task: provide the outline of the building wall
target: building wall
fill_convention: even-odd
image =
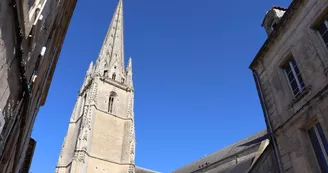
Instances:
[[[39,109],[45,102],[48,91],[67,29],[77,0],[55,1],[57,0],[35,0],[33,4],[28,4],[29,1],[2,0],[0,3],[0,108],[5,120],[5,125],[1,133],[0,150],[0,172],[15,172],[21,169],[24,162],[25,155],[29,142],[31,133],[36,115]]]
[[[275,37],[267,44],[267,48],[255,59],[250,68],[258,74],[270,120],[274,130],[279,149],[282,164],[284,171],[288,173],[296,172],[298,173],[319,172],[314,153],[306,130],[316,122],[320,122],[327,137],[328,133],[328,107],[327,88],[328,49],[324,44],[322,39],[315,28],[318,23],[327,14],[328,4],[328,0],[294,0],[285,15],[281,27],[277,29],[275,34],[270,35]],[[302,75],[306,88],[299,97],[294,97],[292,93],[287,79],[282,68],[282,66],[290,55],[293,56]]]

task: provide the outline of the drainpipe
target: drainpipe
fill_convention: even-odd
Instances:
[[[270,119],[266,104],[265,99],[262,88],[261,86],[259,77],[257,72],[253,70],[253,76],[256,84],[256,88],[257,88],[261,103],[265,118],[265,120],[267,128],[269,135],[270,141],[272,142],[274,150],[275,156],[279,170],[280,173],[284,173],[279,151],[275,137]]]

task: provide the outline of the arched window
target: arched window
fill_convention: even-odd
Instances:
[[[114,81],[116,79],[116,75],[117,74],[113,73],[112,78]]]
[[[108,112],[112,113],[113,111],[114,97],[115,96],[110,96],[109,101],[109,103]]]
[[[117,95],[115,92],[111,92],[109,99],[108,110],[108,112],[113,113],[114,112],[115,98]]]

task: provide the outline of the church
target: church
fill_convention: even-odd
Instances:
[[[119,1],[105,38],[97,60],[94,65],[91,61],[82,86],[78,93],[78,97],[70,119],[67,134],[64,140],[56,168],[56,173],[92,173],[96,172],[109,173],[155,173],[157,172],[135,166],[135,139],[134,116],[134,90],[132,76],[132,62],[130,57],[125,68],[124,62],[123,1]]]

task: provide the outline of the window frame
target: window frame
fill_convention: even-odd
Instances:
[[[316,160],[316,164],[321,173],[328,171],[328,148],[327,144],[328,142],[325,134],[323,130],[320,122],[317,122],[310,127],[306,129],[306,132],[312,149],[312,153],[314,154]],[[309,130],[313,129],[314,135],[316,141],[313,141]],[[317,153],[318,149],[320,150],[324,158],[317,158],[320,157]],[[318,144],[320,148],[316,148],[317,146],[314,145],[314,143]],[[318,125],[320,127],[321,135],[318,129]],[[324,143],[326,143],[326,148],[324,144]],[[322,161],[322,159],[323,159],[325,160]],[[324,165],[321,164],[326,164]],[[319,161],[321,160],[321,162]],[[324,140],[326,141],[323,141]]]
[[[113,108],[115,97],[114,95],[110,95],[109,100],[108,107],[108,111],[109,113],[113,113]]]
[[[324,46],[327,52],[328,50],[328,40],[326,44],[325,41],[323,37],[323,35],[328,34],[328,17],[324,18],[322,21],[318,22],[318,23],[315,27],[311,28],[314,29],[319,37],[320,37],[320,41]],[[321,34],[319,29],[321,24],[324,23],[327,29],[326,30],[323,34]]]
[[[306,89],[306,88],[303,76],[302,77],[302,73],[293,55],[289,55],[287,59],[283,64],[281,67],[283,71],[284,75],[285,73],[285,78],[287,79],[288,85],[293,96],[296,97],[297,97],[303,93]],[[287,72],[287,67],[290,68],[290,73],[292,73],[292,74],[297,86],[297,88],[293,88],[292,83],[294,81],[291,81],[288,75],[290,74],[288,73]],[[299,90],[296,94],[295,91],[297,89]],[[295,65],[294,67],[293,62],[294,60]],[[296,69],[297,67],[298,72],[297,74]],[[302,82],[301,82],[299,78],[301,78]]]
[[[311,28],[314,33],[314,34],[316,37],[317,38],[312,40],[314,45],[317,49],[317,53],[319,54],[319,57],[323,64],[325,71],[326,76],[328,73],[328,58],[327,60],[328,54],[328,41],[327,44],[326,44],[324,39],[321,34],[319,30],[321,24],[324,23],[325,23],[326,28],[328,28],[328,7],[323,13],[316,17],[318,18],[312,23]]]
[[[115,102],[117,101],[117,94],[113,91],[112,91],[109,96],[108,101],[108,107],[107,111],[112,114],[116,113],[115,112],[115,108],[116,104]]]

